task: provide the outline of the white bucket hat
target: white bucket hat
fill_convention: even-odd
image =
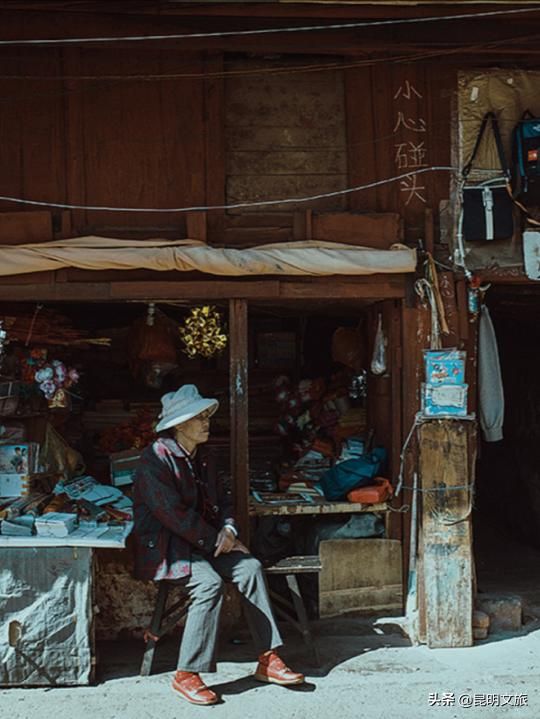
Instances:
[[[162,410],[159,416],[159,421],[156,427],[156,433],[188,421],[206,410],[210,410],[212,416],[218,408],[219,404],[216,399],[211,399],[203,398],[195,385],[190,384],[181,386],[176,392],[171,392],[166,394],[161,398]]]

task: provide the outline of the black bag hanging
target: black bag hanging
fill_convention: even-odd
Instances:
[[[540,118],[534,116],[530,111],[526,110],[513,130],[512,139],[512,189],[514,198],[519,198],[522,203],[538,205],[540,200]]]
[[[470,159],[461,172],[464,184],[470,172],[481,143],[488,122],[490,122],[495,140],[503,177],[490,180],[474,185],[463,184],[462,226],[462,238],[467,242],[498,240],[511,238],[514,230],[513,205],[509,183],[510,174],[505,157],[497,119],[493,112],[487,112],[483,118],[477,138]]]

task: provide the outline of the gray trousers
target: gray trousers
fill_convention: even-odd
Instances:
[[[260,562],[252,556],[238,551],[220,554],[217,558],[212,556],[205,558],[196,554],[192,554],[192,574],[188,578],[174,581],[186,587],[191,601],[188,611],[178,659],[178,670],[194,672],[204,672],[215,671],[215,657],[220,613],[223,601],[224,580],[232,581],[241,594],[247,620],[258,654],[282,645],[282,639],[276,624],[271,607],[264,574]]]

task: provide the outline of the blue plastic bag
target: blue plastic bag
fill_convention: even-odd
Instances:
[[[375,477],[380,475],[386,460],[386,449],[379,447],[372,452],[353,459],[338,463],[323,475],[320,482],[325,498],[330,501],[338,501],[346,498],[347,493],[353,489],[372,484]]]

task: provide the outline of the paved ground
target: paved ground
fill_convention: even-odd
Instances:
[[[247,636],[237,635],[242,644],[226,644],[221,648],[217,674],[204,677],[222,695],[223,703],[213,707],[193,707],[172,693],[170,682],[175,663],[177,642],[172,640],[160,645],[154,675],[144,679],[137,677],[142,648],[138,643],[112,643],[100,645],[98,684],[91,687],[47,689],[0,689],[0,714],[7,719],[166,719],[199,717],[204,714],[214,719],[309,719],[468,719],[540,719],[540,551],[516,545],[497,532],[483,534],[476,543],[479,590],[484,591],[513,591],[524,599],[524,626],[518,634],[494,636],[467,649],[431,650],[424,646],[414,647],[392,626],[377,631],[369,619],[351,617],[318,622],[315,627],[323,663],[317,670],[310,665],[302,644],[292,635],[284,657],[294,667],[306,672],[306,686],[290,689],[260,684],[249,677],[256,666]]]
[[[316,670],[306,664],[303,646],[289,647],[286,659],[306,671],[308,681],[304,687],[292,689],[260,684],[249,677],[254,668],[248,644],[224,647],[217,674],[205,677],[222,696],[223,703],[214,707],[194,707],[174,695],[169,686],[176,648],[170,643],[162,647],[155,674],[143,680],[136,675],[141,648],[133,644],[101,645],[101,664],[105,669],[97,686],[76,688],[0,690],[1,715],[10,719],[56,719],[59,715],[75,719],[169,719],[209,714],[214,719],[264,719],[268,717],[283,719],[359,719],[366,717],[373,719],[410,719],[464,717],[534,719],[540,718],[540,628],[538,620],[530,620],[520,634],[494,637],[469,649],[430,650],[425,647],[412,647],[397,633],[377,635],[365,620],[349,619],[319,623],[319,645],[324,658],[323,666]],[[447,705],[430,704],[430,694],[448,694]],[[524,698],[529,706],[516,706]]]

